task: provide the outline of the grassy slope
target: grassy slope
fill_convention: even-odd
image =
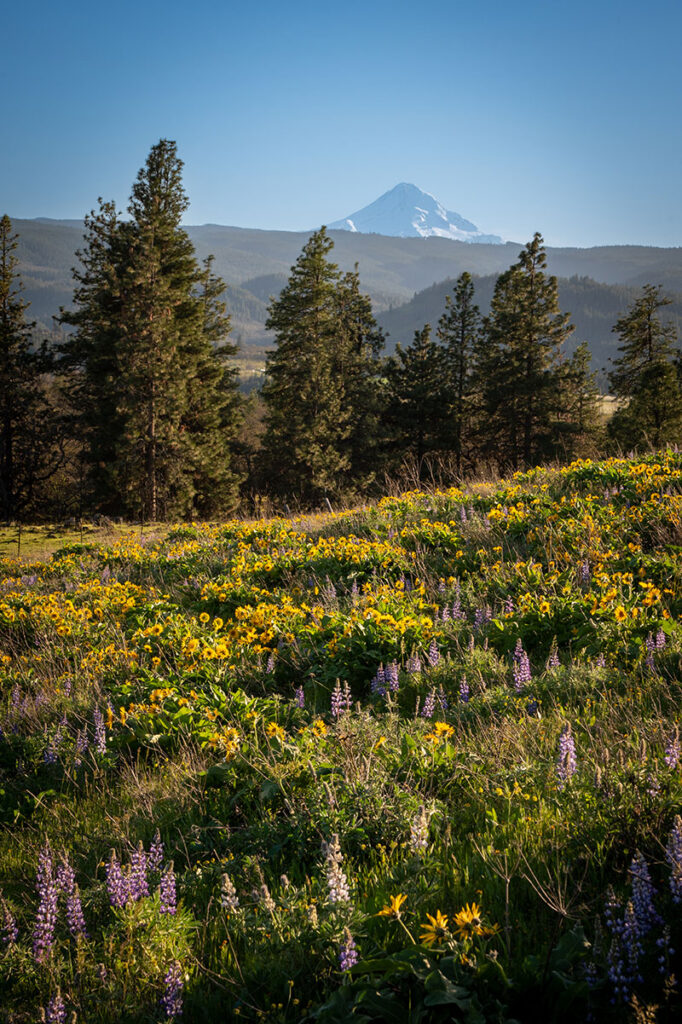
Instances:
[[[535,472],[498,485],[385,499],[376,507],[316,519],[176,527],[141,544],[132,534],[104,544],[69,545],[33,565],[6,558],[0,588],[0,891],[0,938],[17,922],[19,940],[0,944],[0,1021],[31,1021],[60,994],[79,1021],[147,1021],[168,1015],[161,1001],[176,969],[184,984],[184,1020],[523,1020],[625,1019],[633,990],[642,1005],[657,1003],[658,1020],[676,1020],[679,931],[665,849],[682,793],[674,751],[679,719],[682,637],[680,571],[682,460],[677,454],[637,462],[579,463],[565,471]],[[53,870],[66,854],[80,887],[88,938],[70,936],[65,894],[59,896],[53,949],[35,956],[36,867],[48,842]],[[165,848],[163,869],[147,871],[149,894],[112,908],[106,879],[109,856],[133,866],[140,841],[148,852],[157,827]],[[641,949],[635,970],[623,951],[627,1006],[610,981],[626,938],[614,938],[603,913],[609,885]],[[157,888],[173,860],[178,912],[163,913]],[[351,935],[361,958],[355,982],[340,970],[339,953],[352,954]],[[396,665],[397,690],[376,677],[379,666]],[[655,911],[648,912],[645,870],[651,872]],[[96,743],[96,713],[105,716],[105,738]],[[337,679],[341,715],[330,712]],[[627,917],[635,863],[635,910]],[[350,1013],[358,1000],[365,1018]]]

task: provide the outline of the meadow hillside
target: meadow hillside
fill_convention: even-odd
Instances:
[[[682,839],[679,723],[682,669],[682,454],[668,450],[635,460],[582,461],[459,489],[389,495],[375,505],[307,518],[178,525],[65,545],[40,562],[4,556],[0,568],[0,1022],[85,1022],[212,1021],[426,1022],[675,1021],[680,1019]]]

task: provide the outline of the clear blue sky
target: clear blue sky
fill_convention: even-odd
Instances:
[[[307,230],[351,213],[401,181],[413,182],[485,230],[524,243],[538,229],[550,246],[619,243],[682,245],[682,75],[682,5],[679,1],[535,0],[367,0],[328,4],[323,0],[134,0],[105,4],[98,0],[16,0],[5,5],[0,83],[3,87],[3,145],[0,154],[0,211],[15,217],[82,217],[100,195],[125,207],[132,183],[151,146],[162,137],[175,139],[185,165],[184,182],[191,201],[186,223],[216,223],[282,230]]]

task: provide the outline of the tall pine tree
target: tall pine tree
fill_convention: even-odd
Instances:
[[[481,327],[481,315],[478,307],[474,302],[474,286],[472,276],[465,271],[458,279],[452,296],[446,296],[446,309],[438,324],[437,335],[444,347],[449,413],[445,446],[454,456],[457,475],[461,476],[471,454],[470,438],[472,414],[471,378],[473,353],[479,338]]]
[[[223,510],[233,500],[236,481],[229,465],[237,399],[235,374],[224,367],[224,356],[235,351],[217,347],[230,330],[219,296],[225,286],[212,275],[210,266],[199,267],[190,238],[179,225],[188,203],[182,184],[182,166],[173,141],[161,140],[152,150],[133,187],[129,208],[130,220],[120,221],[112,204],[103,204],[87,221],[86,247],[81,255],[82,269],[76,272],[75,313],[64,314],[61,320],[77,329],[65,347],[65,367],[71,370],[71,393],[76,417],[83,421],[95,501],[108,510],[149,519]]]
[[[38,487],[54,470],[60,455],[54,444],[54,411],[47,394],[45,375],[52,366],[45,345],[36,350],[31,342],[35,324],[26,320],[27,303],[22,298],[22,285],[17,272],[17,255],[18,235],[13,234],[10,218],[5,214],[0,220],[0,518],[7,520],[34,511]]]
[[[521,253],[517,262],[498,278],[477,354],[476,391],[479,414],[479,436],[484,452],[494,458],[502,470],[525,467],[554,456],[560,448],[561,379],[559,357],[561,346],[573,329],[568,314],[560,313],[556,278],[546,274],[546,258],[541,235],[537,233]]]
[[[676,349],[677,333],[674,325],[661,323],[660,310],[672,301],[661,294],[661,288],[649,284],[643,287],[643,294],[617,322],[612,330],[620,337],[619,356],[614,362],[609,378],[612,393],[622,404],[609,425],[610,435],[627,447],[645,443],[657,447],[668,441],[679,442],[682,432],[682,396],[676,364],[680,354]]]
[[[266,427],[263,442],[263,460],[269,488],[306,502],[344,494],[371,477],[371,457],[377,412],[378,357],[383,341],[372,314],[369,300],[360,292],[357,269],[345,275],[327,258],[334,244],[323,228],[311,235],[292,269],[286,286],[270,306],[267,327],[275,332],[275,349],[268,355],[263,393]]]
[[[394,463],[398,463],[407,456],[415,461],[420,480],[426,478],[433,467],[428,460],[443,450],[443,440],[448,418],[448,391],[444,350],[431,338],[431,326],[427,323],[421,331],[416,331],[412,343],[404,350],[398,344],[395,355],[387,363],[388,399],[386,415],[393,452]]]

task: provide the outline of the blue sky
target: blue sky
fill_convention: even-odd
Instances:
[[[270,229],[307,230],[352,213],[400,181],[411,181],[487,231],[524,243],[538,229],[550,245],[642,244],[682,245],[682,79],[680,72],[682,5],[675,0],[636,1],[495,0],[347,1],[329,5],[324,1],[125,0],[111,5],[96,0],[26,1],[6,6],[0,80],[5,98],[3,151],[0,155],[0,211],[15,217],[81,217],[101,196],[126,206],[132,183],[151,146],[162,137],[175,139],[185,165],[184,182],[191,201],[187,223],[209,222]]]

